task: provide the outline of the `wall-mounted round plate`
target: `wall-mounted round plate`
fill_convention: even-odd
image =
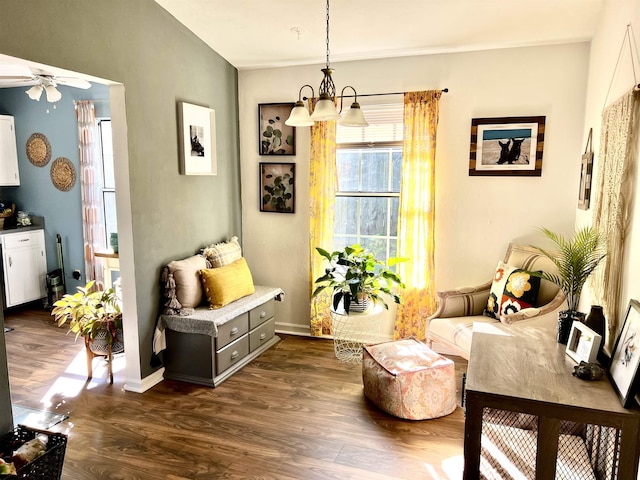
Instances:
[[[26,142],[26,152],[29,160],[34,166],[43,167],[51,160],[51,146],[46,136],[40,133],[33,133]]]
[[[50,174],[52,182],[56,188],[64,192],[70,191],[74,185],[76,180],[76,171],[72,162],[68,159],[64,157],[58,157],[53,162],[50,170]]]

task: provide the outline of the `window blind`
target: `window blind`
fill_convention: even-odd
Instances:
[[[364,143],[397,142],[402,141],[403,135],[403,103],[398,104],[376,105],[362,105],[361,108],[370,126],[364,128],[356,127],[343,127],[338,124],[336,135],[336,141],[337,145],[344,144]]]

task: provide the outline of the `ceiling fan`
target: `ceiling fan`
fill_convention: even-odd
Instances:
[[[32,86],[24,92],[33,100],[39,101],[44,91],[47,101],[51,103],[59,101],[63,95],[56,87],[60,85],[68,86],[83,89],[88,89],[92,85],[87,81],[76,77],[68,76],[61,76],[40,70],[33,70],[29,67],[25,65],[20,65],[0,64],[0,88],[9,88],[27,86]]]

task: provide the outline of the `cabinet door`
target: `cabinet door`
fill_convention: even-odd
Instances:
[[[7,242],[5,237],[3,252],[6,306],[9,307],[40,299],[46,297],[46,259],[44,245],[44,235],[41,231],[24,234],[12,235],[12,242]],[[18,246],[14,248],[8,247],[7,243],[13,244],[16,239],[19,245],[20,240],[24,240],[24,246]]]
[[[5,186],[15,186],[20,184],[19,177],[17,151],[13,116],[0,115],[0,185]]]

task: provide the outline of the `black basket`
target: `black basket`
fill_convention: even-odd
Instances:
[[[26,442],[33,439],[38,435],[45,435],[48,439],[45,453],[33,461],[29,463],[17,471],[17,475],[0,475],[0,479],[7,480],[18,479],[41,480],[58,480],[61,478],[66,447],[67,441],[67,435],[36,429],[22,425],[18,425],[14,431],[7,434],[0,438],[0,455],[4,458],[12,456],[14,451]]]

